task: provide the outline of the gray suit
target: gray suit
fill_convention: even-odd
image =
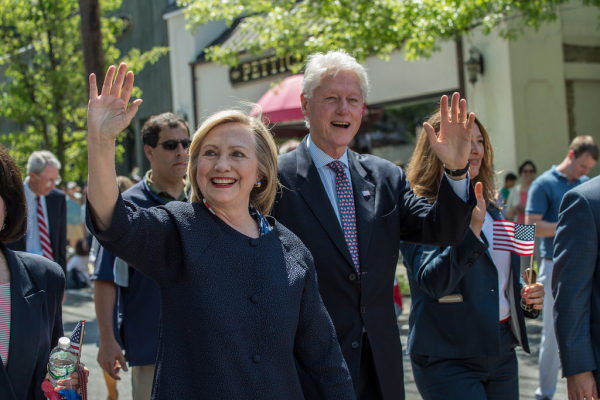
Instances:
[[[562,366],[563,376],[568,376],[589,371],[593,371],[596,382],[600,382],[599,377],[598,362],[600,362],[600,247],[600,177],[597,177],[567,192],[562,201],[554,245],[554,255],[555,263],[552,282],[552,289],[555,300],[554,315],[557,339]]]

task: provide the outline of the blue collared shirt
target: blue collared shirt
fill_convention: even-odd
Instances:
[[[557,170],[555,165],[551,169],[545,172],[533,181],[529,190],[525,213],[530,214],[543,215],[542,220],[548,222],[558,222],[560,204],[565,193],[570,190],[589,179],[586,175],[572,182],[564,175]],[[554,236],[550,237],[542,237],[540,243],[540,256],[544,258],[553,256],[553,244]]]
[[[335,212],[341,226],[341,220],[335,182],[336,173],[327,165],[335,160],[315,145],[313,144],[309,135],[307,139],[307,147],[310,155],[317,169],[324,187]],[[468,189],[469,187],[470,179],[467,174],[467,178],[459,181],[455,181],[451,179],[447,179],[457,195],[467,202],[469,195]],[[352,189],[352,181],[349,169],[348,156],[347,150],[338,160],[344,164],[344,169]]]

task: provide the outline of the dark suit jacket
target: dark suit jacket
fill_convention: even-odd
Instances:
[[[554,314],[556,333],[564,377],[588,371],[593,371],[596,382],[600,383],[599,363],[600,359],[600,177],[596,177],[567,192],[561,203],[559,220],[554,243],[554,267],[552,281],[552,289],[555,299]]]
[[[13,252],[0,243],[0,251],[3,251],[7,259],[11,274],[11,319],[9,353],[6,369],[0,361],[0,400],[45,400],[41,387],[46,374],[46,367],[51,349],[57,345],[59,338],[63,336],[62,313],[62,301],[65,288],[65,276],[58,265],[41,256],[20,252]]]
[[[464,240],[458,246],[448,247],[438,247],[402,244],[401,251],[407,271],[411,292],[411,307],[407,348],[407,353],[444,358],[475,358],[500,356],[500,342],[498,276],[496,267],[488,250],[488,245],[482,242],[469,230]],[[511,319],[510,323],[513,333],[524,350],[529,353],[529,349],[523,311],[520,305],[520,293],[522,286],[520,276],[520,256],[511,253],[511,280],[506,294],[510,303]],[[463,302],[447,303],[439,303],[438,299],[451,294],[460,294],[463,298]],[[502,219],[500,211],[491,207],[487,210],[495,220]],[[540,313],[537,309],[525,315],[534,319]],[[482,233],[482,239],[486,240]]]
[[[321,295],[334,323],[341,348],[351,373],[355,390],[357,389],[363,332],[363,327],[368,334],[384,399],[404,399],[402,352],[393,299],[393,285],[401,240],[442,245],[459,244],[470,223],[471,211],[475,202],[472,188],[469,205],[458,197],[444,177],[440,189],[440,202],[430,205],[425,199],[414,196],[402,171],[392,163],[376,157],[349,152],[349,163],[356,210],[359,257],[362,276],[360,285],[341,227],[307,148],[305,138],[296,151],[279,156],[279,178],[283,187],[275,202],[273,213],[276,218],[298,236],[310,250],[315,260]],[[311,391],[304,379],[305,396],[311,397]]]
[[[66,275],[66,258],[67,236],[66,232],[67,224],[66,195],[61,191],[57,189],[53,189],[46,198],[47,213],[47,217],[49,225],[49,234],[55,262],[59,264],[62,268]],[[26,238],[25,236],[19,240],[5,245],[10,249],[14,251],[26,251]]]
[[[161,317],[158,352],[152,399],[226,399],[297,400],[304,399],[294,361],[294,355],[310,371],[321,392],[321,399],[354,399],[351,378],[338,345],[333,325],[319,295],[316,274],[310,254],[294,234],[272,219],[273,230],[257,238],[250,238],[234,229],[199,203],[171,202],[163,206],[144,209],[119,197],[111,225],[105,232],[95,232],[88,210],[87,224],[104,248],[135,267],[157,283],[161,292]]]

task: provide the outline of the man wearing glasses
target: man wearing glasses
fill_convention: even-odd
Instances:
[[[7,245],[9,249],[41,255],[59,264],[63,269],[66,275],[67,224],[66,195],[55,187],[61,182],[60,172],[61,164],[51,151],[34,151],[28,159],[27,170],[28,175],[24,181],[24,189],[28,206],[27,227],[27,233],[23,238]]]
[[[156,283],[101,248],[97,254],[94,274],[92,278],[95,282],[94,296],[98,325],[100,346],[97,360],[106,373],[114,379],[119,379],[118,372],[122,366],[127,371],[126,361],[121,348],[115,337],[115,332],[122,338],[129,365],[132,369],[132,388],[133,400],[150,400],[155,364],[158,348],[160,297],[159,289]],[[185,180],[188,165],[189,147],[191,143],[188,123],[184,119],[172,113],[164,113],[152,117],[144,124],[141,131],[145,154],[150,162],[151,168],[141,181],[123,193],[122,197],[144,208],[155,207],[173,201],[188,201]],[[118,287],[119,293],[118,309],[122,312],[122,320],[119,329],[115,330],[115,307]]]

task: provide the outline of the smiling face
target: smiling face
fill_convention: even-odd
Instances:
[[[485,149],[484,148],[484,139],[478,125],[474,123],[471,133],[471,152],[469,158],[469,174],[471,179],[473,179],[479,175]]]
[[[311,99],[307,98],[302,93],[301,98],[303,114],[309,119],[311,140],[322,150],[330,156],[337,159],[342,156],[348,145],[358,131],[362,120],[363,98],[359,80],[355,72],[341,71],[334,77],[331,73],[322,78],[321,85],[314,89]]]
[[[201,144],[198,159],[196,178],[200,191],[210,206],[214,209],[223,209],[229,211],[240,211],[248,209],[250,194],[259,177],[258,161],[254,144],[254,134],[249,127],[240,123],[224,123],[215,127],[206,135]]]

